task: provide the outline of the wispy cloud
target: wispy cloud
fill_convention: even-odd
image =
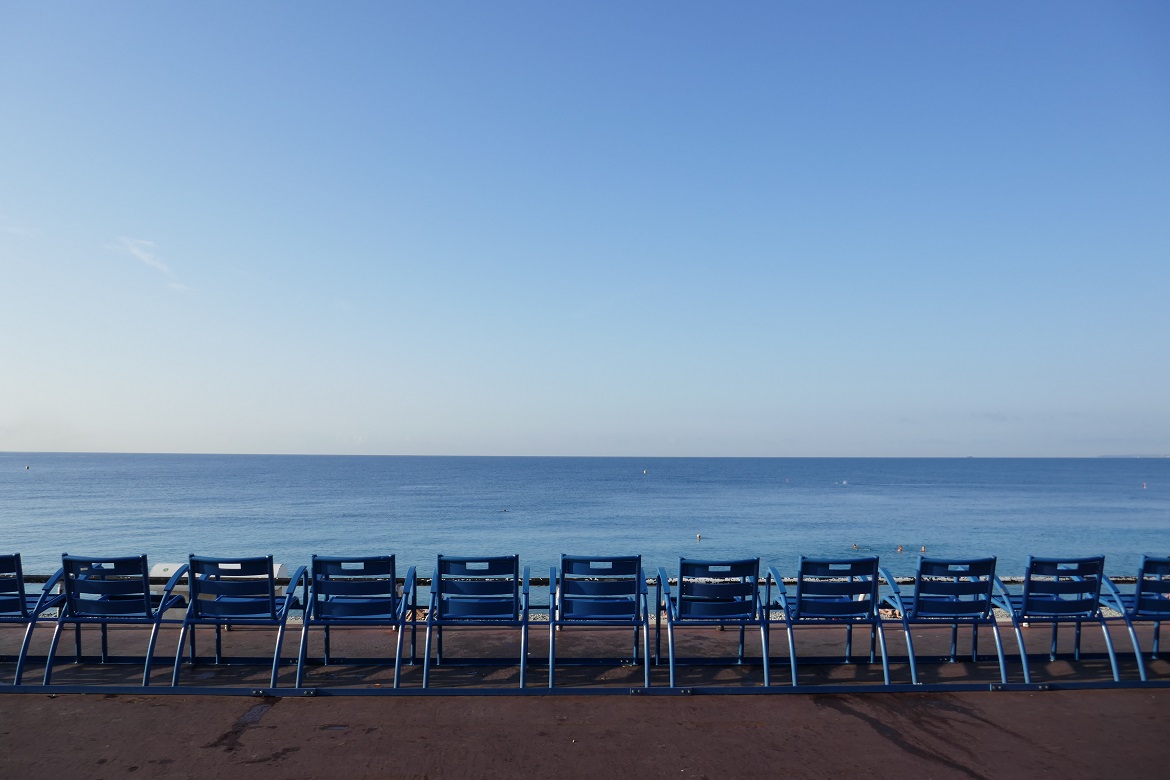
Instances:
[[[157,243],[151,241],[120,236],[114,244],[108,244],[105,248],[118,253],[131,256],[143,264],[158,271],[170,280],[167,284],[167,288],[180,292],[196,292],[195,288],[190,287],[177,279],[176,275],[169,266],[158,257]]]
[[[161,272],[168,276],[175,276],[170,268],[157,257],[157,251],[155,242],[125,237],[119,237],[116,244],[107,245],[108,249],[127,254],[139,260],[144,264]]]

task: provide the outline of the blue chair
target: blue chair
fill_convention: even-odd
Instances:
[[[1114,679],[1120,681],[1115,651],[1100,605],[1100,596],[1103,580],[1104,556],[1080,558],[1044,558],[1031,556],[1027,566],[1021,593],[1013,593],[997,578],[997,595],[994,600],[997,606],[1009,613],[1019,647],[1025,683],[1029,684],[1031,679],[1022,627],[1023,623],[1048,623],[1052,625],[1049,659],[1055,661],[1057,657],[1059,625],[1070,622],[1075,625],[1074,660],[1081,660],[1081,624],[1087,620],[1099,622],[1103,632]]]
[[[556,663],[556,632],[565,626],[619,626],[634,628],[633,663],[639,661],[638,640],[641,635],[645,687],[650,687],[649,646],[649,615],[648,590],[639,555],[604,557],[562,555],[559,572],[556,568],[550,569],[549,646],[549,687],[554,688]],[[622,663],[624,660],[594,659],[587,663]]]
[[[431,584],[430,606],[428,610],[423,669],[423,688],[429,688],[432,640],[436,640],[435,665],[443,664],[443,630],[448,627],[480,626],[515,627],[520,629],[521,639],[519,666],[519,687],[524,688],[526,684],[530,593],[528,567],[521,573],[518,555],[479,557],[455,557],[439,555]],[[484,659],[465,660],[461,663],[482,663]]]
[[[272,661],[270,687],[276,687],[283,640],[290,612],[302,607],[296,591],[300,588],[307,602],[307,579],[305,566],[299,567],[290,579],[283,596],[279,595],[272,556],[254,557],[220,558],[191,555],[189,566],[190,595],[188,609],[184,618],[174,665],[172,685],[178,686],[183,656],[183,642],[190,631],[190,663],[193,668],[197,662],[195,629],[199,626],[215,626],[215,664],[228,662],[222,652],[222,629],[240,626],[271,626],[277,629],[276,643]]]
[[[166,620],[164,616],[168,610],[186,607],[185,598],[172,592],[187,572],[187,566],[181,566],[172,575],[160,596],[151,593],[150,570],[146,555],[119,557],[90,557],[65,554],[62,558],[64,600],[49,649],[43,683],[50,686],[55,654],[63,627],[67,624],[75,625],[76,658],[80,663],[82,652],[81,625],[96,624],[101,627],[101,662],[108,663],[108,625],[150,625],[151,629],[144,661],[142,685],[149,686],[152,663],[159,630],[163,622],[180,623],[179,619]]]
[[[775,586],[788,639],[792,681],[795,687],[798,683],[798,654],[795,646],[793,627],[803,625],[844,625],[846,629],[845,663],[852,663],[852,631],[855,624],[870,627],[870,664],[875,662],[875,638],[880,641],[884,680],[886,685],[890,684],[889,668],[882,622],[878,611],[879,599],[879,561],[877,557],[866,557],[842,559],[814,559],[801,556],[799,566],[795,594],[790,598],[784,582],[775,568],[771,568],[767,593],[769,608],[771,604],[771,588]]]
[[[912,683],[919,684],[911,625],[951,625],[951,637],[949,660],[953,664],[957,657],[958,630],[960,625],[970,626],[972,637],[971,659],[978,662],[978,631],[980,626],[990,626],[993,633],[1000,669],[1001,683],[1007,684],[1006,662],[993,604],[996,558],[958,559],[929,558],[920,556],[912,594],[903,594],[895,579],[884,569],[879,570],[891,589],[882,601],[900,613],[909,655]]]
[[[331,664],[331,628],[335,626],[378,626],[395,628],[397,635],[394,660],[394,688],[398,688],[405,628],[415,587],[415,567],[409,567],[401,596],[397,593],[396,556],[336,557],[313,555],[309,569],[310,588],[300,642],[295,686],[301,688],[303,682],[310,627],[322,627],[324,636],[324,664]]]
[[[1135,622],[1153,623],[1151,660],[1156,658],[1160,649],[1160,623],[1170,619],[1170,558],[1143,556],[1132,592],[1123,593],[1107,576],[1104,580],[1106,590],[1103,595],[1106,605],[1118,612],[1126,624],[1136,657],[1140,678],[1144,682],[1148,680],[1147,671],[1135,627]]]
[[[33,631],[38,620],[44,619],[44,613],[59,608],[65,600],[64,594],[51,593],[59,584],[63,575],[59,569],[44,585],[37,596],[30,595],[26,591],[20,553],[0,555],[0,624],[11,624],[25,626],[25,632],[17,659],[13,685],[21,684],[24,666]]]
[[[717,561],[680,558],[678,579],[673,593],[666,569],[659,568],[657,602],[666,614],[670,678],[670,687],[676,687],[676,669],[675,626],[716,626],[721,629],[730,625],[738,628],[738,647],[735,663],[742,665],[745,659],[745,631],[748,626],[759,626],[761,640],[764,686],[770,686],[768,622],[759,594],[759,559]],[[707,663],[723,663],[726,659],[703,659]],[[656,624],[656,655],[661,653]],[[684,659],[689,663],[696,663],[696,659]]]

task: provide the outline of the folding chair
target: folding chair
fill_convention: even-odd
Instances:
[[[1100,605],[1100,595],[1103,577],[1104,556],[1080,558],[1043,558],[1029,557],[1021,594],[1012,594],[997,577],[998,596],[993,601],[1010,615],[1019,647],[1025,683],[1031,682],[1028,660],[1022,628],[1023,623],[1051,623],[1052,631],[1049,657],[1053,662],[1057,659],[1059,625],[1070,622],[1075,625],[1074,660],[1081,659],[1081,626],[1086,619],[1098,622],[1103,632],[1114,679],[1120,681],[1115,651]]]
[[[183,641],[190,630],[190,662],[193,669],[197,662],[195,629],[199,626],[215,626],[215,664],[229,662],[222,652],[222,629],[240,626],[272,626],[278,630],[271,668],[270,687],[276,687],[283,640],[290,612],[301,607],[295,590],[300,586],[307,602],[307,584],[306,569],[303,565],[297,569],[287,585],[283,596],[278,595],[273,556],[221,558],[191,555],[189,576],[190,590],[188,609],[182,625],[171,684],[178,686],[183,655]],[[253,659],[239,661],[246,663]]]
[[[944,559],[920,557],[912,594],[904,595],[895,579],[882,568],[881,572],[891,591],[882,601],[900,613],[909,655],[912,683],[919,684],[916,655],[910,625],[951,625],[951,635],[949,662],[954,663],[957,657],[958,630],[960,625],[970,626],[972,639],[971,662],[978,662],[978,630],[980,626],[991,626],[999,662],[1001,682],[1007,684],[1006,662],[992,601],[995,577],[996,558],[960,559]]]
[[[96,624],[101,627],[101,662],[108,663],[108,626],[149,625],[151,629],[143,665],[143,686],[149,686],[154,651],[160,627],[164,622],[179,623],[179,619],[165,620],[167,610],[184,607],[186,603],[182,596],[173,594],[173,590],[187,572],[187,566],[180,567],[171,576],[160,596],[151,593],[150,570],[146,555],[119,557],[90,557],[65,554],[62,558],[64,600],[48,653],[43,683],[50,686],[56,650],[63,627],[67,624],[75,625],[76,660],[80,663],[82,655],[81,625]]]
[[[838,559],[814,559],[801,556],[799,565],[795,595],[790,598],[782,578],[775,568],[770,568],[770,580],[768,589],[769,609],[771,586],[775,585],[789,644],[792,684],[796,687],[798,678],[798,654],[795,646],[793,627],[810,625],[844,625],[846,629],[845,663],[852,663],[852,631],[855,624],[870,627],[870,664],[875,661],[875,636],[880,641],[884,681],[886,685],[890,684],[889,668],[882,622],[878,611],[879,595],[879,563],[877,557]]]
[[[30,595],[26,591],[20,553],[0,555],[0,623],[25,626],[24,636],[16,662],[16,668],[13,685],[21,684],[24,666],[33,631],[38,621],[44,619],[45,613],[60,608],[65,599],[64,594],[51,592],[59,585],[64,572],[60,569],[44,584],[38,595]]]
[[[639,661],[638,640],[641,634],[643,649],[644,685],[650,688],[648,600],[648,590],[639,555],[604,557],[562,555],[559,572],[554,568],[550,570],[549,647],[549,688],[555,687],[556,633],[561,628],[573,626],[629,626],[634,630],[633,663]],[[623,663],[625,659],[593,659],[585,663]]]
[[[337,626],[390,627],[396,630],[393,688],[398,688],[405,626],[415,585],[415,567],[408,569],[401,597],[397,589],[395,556],[337,557],[312,555],[309,571],[310,588],[301,635],[295,686],[301,688],[303,683],[309,632],[311,627],[321,627],[324,635],[324,665],[331,664],[331,628]]]
[[[759,559],[729,560],[703,560],[680,558],[678,579],[673,593],[666,569],[659,568],[657,602],[666,613],[671,688],[676,686],[676,665],[684,661],[690,664],[699,663],[699,659],[676,659],[675,627],[738,627],[738,650],[733,662],[741,666],[745,661],[745,631],[748,626],[759,627],[761,641],[764,687],[770,686],[768,635],[768,621],[759,596]],[[704,658],[701,663],[728,663],[728,658]],[[656,622],[656,655],[661,653]]]
[[[423,671],[423,688],[429,687],[432,643],[432,636],[436,641],[435,665],[441,665],[444,660],[443,633],[445,628],[473,626],[515,627],[520,629],[519,687],[524,688],[526,683],[530,594],[528,568],[520,571],[519,556],[457,557],[439,555],[431,584],[430,606],[427,616]],[[485,659],[476,659],[462,663],[482,663]]]

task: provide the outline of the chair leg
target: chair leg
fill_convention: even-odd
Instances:
[[[771,683],[770,676],[770,653],[768,627],[766,622],[762,622],[760,627],[761,631],[761,639],[764,685],[765,688],[770,687]]]
[[[286,628],[286,623],[282,622],[279,626],[273,660],[270,682],[270,688],[276,688],[278,684],[279,667],[284,636]],[[285,618],[287,621],[287,614]]]
[[[150,683],[150,674],[153,662],[154,652],[161,623],[156,621],[152,628],[148,644],[144,666],[143,678],[142,687],[148,687]]]
[[[294,685],[297,688],[302,688],[307,654],[308,635],[310,623],[306,616],[303,623],[298,650],[297,667]]]
[[[916,665],[916,658],[913,643],[912,634],[908,620],[903,615],[903,625],[906,642],[911,675],[911,680],[913,685],[919,685],[919,680]]]
[[[1114,680],[1116,682],[1120,682],[1120,678],[1119,669],[1114,646],[1111,636],[1109,632],[1107,622],[1103,616],[1099,616],[1099,620],[1105,640],[1110,662]],[[1078,629],[1081,624],[1078,620]]]
[[[179,634],[172,677],[172,687],[178,686],[181,664],[183,659],[184,641],[189,629],[189,625],[185,620]],[[194,665],[194,630],[191,631],[192,661],[192,665]]]
[[[428,619],[424,645],[423,676],[422,686],[424,689],[429,687],[429,673],[431,654],[432,632],[433,622]]]
[[[400,622],[398,626],[396,644],[393,688],[397,690],[400,686],[400,675],[402,652],[404,644],[405,622]]]
[[[1139,672],[1140,679],[1143,683],[1147,681],[1147,674],[1139,642],[1134,625],[1128,614],[1123,614],[1127,627],[1133,649]]]
[[[1013,617],[1013,625],[1020,651],[1020,658],[1023,670],[1024,680],[1025,684],[1030,684],[1031,682],[1027,654],[1023,636],[1018,620]]]
[[[22,680],[24,663],[26,658],[27,652],[31,642],[31,637],[36,624],[35,617],[30,620],[25,632],[20,651],[18,656],[13,685],[20,685]]]
[[[324,657],[323,655],[325,665],[329,665],[331,662],[331,633],[329,624],[325,624],[324,627]]]
[[[890,681],[889,662],[886,641],[882,624],[880,620],[876,623],[876,632],[880,644],[884,681],[884,685],[890,685]]]
[[[795,647],[792,626],[790,621],[786,619],[785,624],[787,634],[792,683],[793,687],[797,686],[798,673],[797,668],[797,655]]]
[[[48,652],[48,656],[46,660],[46,666],[43,680],[43,684],[47,686],[50,684],[53,665],[56,651],[61,632],[64,624],[59,620],[55,629]]]
[[[548,685],[550,689],[554,688],[555,672],[555,652],[556,624],[554,615],[552,613],[554,609],[550,607],[549,638]]]
[[[642,628],[643,655],[642,662],[644,670],[644,684],[646,688],[651,687],[651,671],[649,659],[649,625],[647,621]]]
[[[672,688],[676,687],[676,664],[675,647],[674,626],[673,622],[668,619],[667,633],[669,665],[669,686]]]
[[[526,685],[526,675],[528,648],[528,625],[526,621],[521,624],[521,646],[519,686],[522,690]]]
[[[997,624],[993,617],[992,627],[994,640],[1000,667],[1001,683],[1006,685],[1008,681],[1006,667],[1006,660],[1001,635]]]
[[[851,623],[846,625],[846,641],[845,658],[844,662],[848,664],[852,662],[852,643],[853,627]]]

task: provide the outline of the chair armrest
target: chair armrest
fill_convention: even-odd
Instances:
[[[1113,609],[1124,615],[1126,611],[1122,595],[1119,589],[1113,581],[1107,576],[1103,574],[1102,581],[1104,587],[1100,600]]]
[[[417,594],[416,585],[416,568],[412,565],[408,570],[404,581],[402,598],[400,599],[398,621],[401,623],[405,622],[407,613],[412,615],[416,607],[416,598]]]
[[[660,602],[659,607],[664,607],[667,614],[668,620],[672,621],[676,618],[674,601],[671,595],[669,577],[667,572],[664,567],[659,567],[658,572],[657,579],[660,596]]]
[[[999,594],[998,598],[993,592],[992,600],[992,604],[1009,613],[1014,620],[1016,616],[1016,612],[1011,602],[1011,596],[1001,578],[997,575],[994,579],[995,587],[995,591]]]
[[[787,612],[787,593],[786,586],[781,576],[775,567],[769,567],[768,571],[767,590],[766,599],[771,602],[771,592],[772,584],[775,583],[779,603]]]
[[[189,570],[189,564],[185,563],[180,565],[178,569],[173,573],[164,587],[163,598],[165,599],[178,584],[181,578],[185,577]]]
[[[887,603],[904,615],[905,611],[902,600],[900,587],[892,575],[883,567],[879,567],[879,574],[889,587],[889,593],[883,596],[881,600]]]
[[[286,591],[284,600],[283,613],[286,618],[296,599],[296,591],[298,586],[303,587],[304,595],[303,608],[307,610],[309,608],[308,599],[308,585],[307,568],[302,564],[294,573],[286,587]]]
[[[47,608],[46,602],[51,596],[55,598],[64,598],[59,594],[51,594],[51,591],[60,584],[64,576],[64,572],[63,568],[59,568],[44,584],[41,589],[41,593],[31,614],[34,618]],[[64,609],[64,603],[60,608]]]

